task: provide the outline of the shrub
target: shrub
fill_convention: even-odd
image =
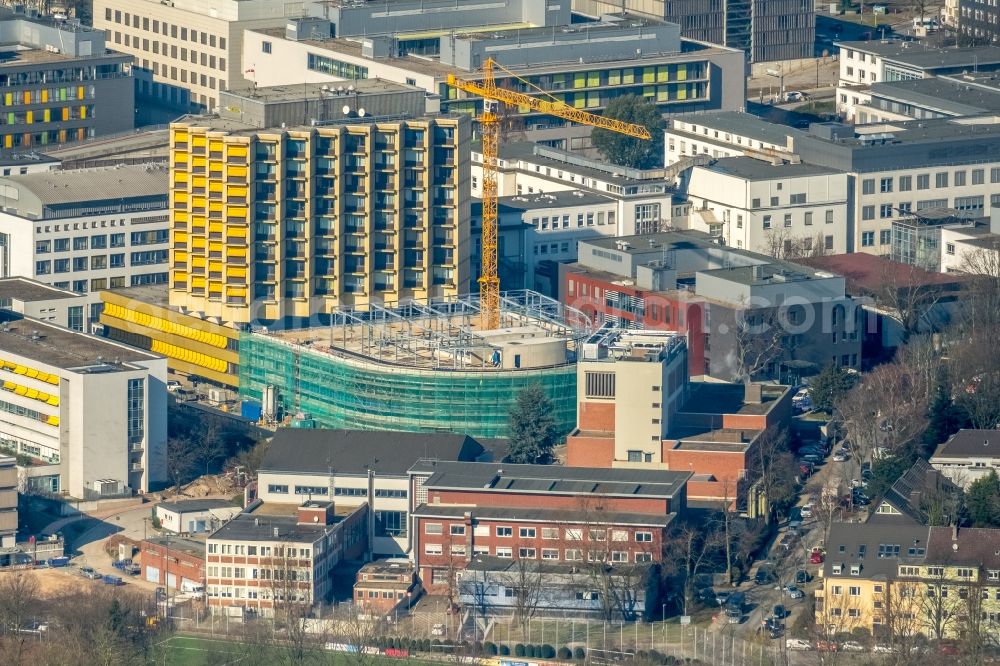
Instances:
[[[666,666],[674,666],[679,663],[677,658],[671,655],[665,655],[662,660],[662,663]]]
[[[431,641],[431,645],[434,646],[440,646],[442,643],[440,639],[435,638]]]
[[[558,659],[563,660],[568,660],[572,658],[572,652],[570,648],[564,646],[559,649],[557,655]]]
[[[519,643],[515,645],[514,651],[514,655],[518,657],[526,657],[526,649],[524,644]]]
[[[648,661],[650,657],[649,651],[644,650],[639,650],[636,655],[640,661]]]
[[[432,641],[426,638],[422,640],[422,651],[427,652],[431,650]]]
[[[538,649],[536,645],[532,644],[525,645],[526,656],[532,658],[538,657]]]
[[[499,646],[499,655],[502,656],[510,656],[510,649],[508,645],[504,644]]]
[[[488,641],[483,644],[483,652],[488,656],[497,656],[498,652],[497,646],[492,642]]]
[[[582,647],[579,646],[574,649],[574,659],[579,660],[584,660],[586,657],[586,650]]]

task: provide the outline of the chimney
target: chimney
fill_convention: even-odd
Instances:
[[[373,543],[375,531],[375,509],[374,505],[375,485],[375,471],[374,466],[368,466],[368,496],[367,537],[366,562],[371,562],[374,560],[373,549]]]
[[[334,510],[334,502],[310,500],[298,507],[297,514],[297,524],[323,525],[329,525],[333,524]]]
[[[952,525],[952,540],[953,542],[957,542],[959,528],[957,523],[956,523]]]
[[[745,387],[745,391],[744,402],[748,404],[760,404],[763,402],[762,395],[762,385],[758,383],[748,383],[744,385]]]

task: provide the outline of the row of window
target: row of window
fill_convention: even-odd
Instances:
[[[537,538],[540,530],[541,539],[552,540],[560,539],[560,528],[553,527],[549,528],[518,527],[518,536],[522,538]],[[587,534],[588,541],[608,541],[608,529],[588,529]],[[577,528],[566,528],[563,534],[564,539],[572,541],[582,541],[584,536],[584,530]],[[443,525],[439,523],[424,523],[424,533],[430,535],[443,535]],[[625,530],[610,530],[611,542],[622,542],[629,541],[629,532]],[[513,537],[514,530],[513,526],[496,526],[494,532],[496,537],[503,538]],[[652,542],[652,531],[636,531],[633,536],[636,542]],[[466,532],[466,526],[462,524],[451,524],[449,528],[449,534],[453,536],[464,536]],[[473,533],[477,536],[488,536],[488,528],[484,526],[476,526]]]
[[[80,293],[96,292],[101,290],[123,288],[129,286],[135,286],[155,284],[166,284],[168,272],[157,272],[128,276],[116,276],[109,278],[94,278],[89,280],[85,279],[69,281],[56,281],[51,284],[57,288],[70,290]],[[97,319],[93,314],[91,320]]]
[[[559,561],[562,554],[562,560],[568,562],[583,561],[585,555],[581,549],[565,549],[562,553],[559,549],[541,548],[540,553],[540,559],[550,561]],[[625,563],[630,561],[630,552],[623,551],[588,550],[586,554],[588,562],[606,562]],[[517,558],[522,559],[539,559],[539,549],[521,546],[517,550]],[[492,554],[501,559],[513,559],[515,550],[511,547],[496,546]],[[443,544],[426,543],[424,549],[425,555],[443,555]],[[652,562],[652,553],[648,552],[631,553],[631,561],[638,563],[645,563]],[[467,548],[465,544],[451,544],[450,549],[450,556],[467,556]],[[474,546],[473,554],[490,555],[490,549],[485,546]]]
[[[803,222],[805,226],[812,226],[814,218],[813,211],[805,211],[803,218]],[[772,229],[772,215],[768,214],[762,216],[762,229]],[[793,226],[793,213],[784,213],[783,218],[783,226],[787,228]],[[834,210],[826,210],[824,220],[826,225],[834,222]],[[743,228],[743,216],[737,213],[737,229]]]
[[[80,236],[72,238],[60,238],[36,241],[36,254],[42,254],[54,252],[82,251],[126,247],[126,233],[121,233]],[[162,244],[169,242],[169,229],[158,229],[138,232],[132,232],[129,239],[132,246]],[[48,232],[48,226],[44,229]]]
[[[936,189],[946,188],[950,186],[981,185],[985,184],[985,168],[975,168],[968,173],[964,170],[957,170],[953,172],[943,171],[934,173],[934,185]],[[894,191],[894,187],[898,185],[898,191],[912,191],[914,183],[912,175],[904,175],[897,178],[889,176],[877,179],[871,178],[862,180],[862,194],[869,195],[877,193],[890,193]],[[916,190],[924,190],[931,188],[931,174],[925,173],[916,175]],[[990,183],[1000,183],[1000,167],[995,167],[990,169]]]
[[[576,215],[576,228],[582,228],[586,221],[586,226],[602,226],[606,224],[614,225],[616,221],[616,215],[614,211],[596,211],[598,212],[580,213]],[[561,216],[561,227],[559,215],[551,217],[551,230],[562,229],[570,228],[570,215],[566,214]],[[545,230],[550,229],[550,217],[542,217],[540,218],[532,218],[531,223],[536,229]]]
[[[208,543],[207,548],[207,554],[238,555],[268,557],[272,556],[305,559],[311,558],[311,548],[303,548],[278,546],[274,547],[262,545]]]
[[[36,261],[35,275],[43,275],[96,270],[112,269],[125,267],[125,253],[107,255],[98,255],[49,260],[42,260]],[[163,249],[154,251],[132,252],[130,266],[147,266],[167,263],[169,250]]]
[[[294,485],[294,495],[320,495],[325,496],[329,494],[329,488],[324,486],[316,486]],[[367,497],[367,488],[334,487],[334,496]],[[376,488],[374,496],[378,498],[398,498],[405,499],[408,495],[406,489],[384,489]],[[289,494],[289,484],[268,484],[268,492],[274,494]]]
[[[311,570],[303,568],[286,568],[272,569],[252,567],[211,566],[207,568],[207,578],[262,580],[283,580],[307,582],[311,579]]]
[[[110,8],[105,8],[105,20],[136,29],[140,28],[140,20],[142,30],[185,41],[189,40],[193,43],[198,43],[214,48],[218,47],[224,51],[227,47],[227,37],[216,37],[216,35],[182,27],[146,17],[141,17],[137,14],[133,15],[128,12],[114,11]]]

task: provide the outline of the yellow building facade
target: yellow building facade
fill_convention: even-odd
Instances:
[[[269,130],[250,129],[214,119],[193,119],[170,126],[170,183],[171,232],[169,305],[220,324],[231,325],[313,317],[341,306],[452,296],[468,291],[469,251],[469,119],[447,117]]]
[[[100,292],[104,310],[99,318],[108,338],[165,356],[169,370],[190,375],[197,375],[231,388],[238,388],[239,366],[239,330],[182,313],[149,295],[155,288],[143,287],[139,288]]]

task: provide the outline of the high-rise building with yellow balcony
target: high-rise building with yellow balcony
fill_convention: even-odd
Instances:
[[[257,129],[217,118],[190,117],[172,125],[170,143],[171,195],[170,305],[220,323],[233,325],[311,317],[344,305],[394,304],[414,299],[454,296],[468,291],[469,251],[469,158],[470,120],[464,116],[443,116],[431,118],[360,121],[293,128]]]

